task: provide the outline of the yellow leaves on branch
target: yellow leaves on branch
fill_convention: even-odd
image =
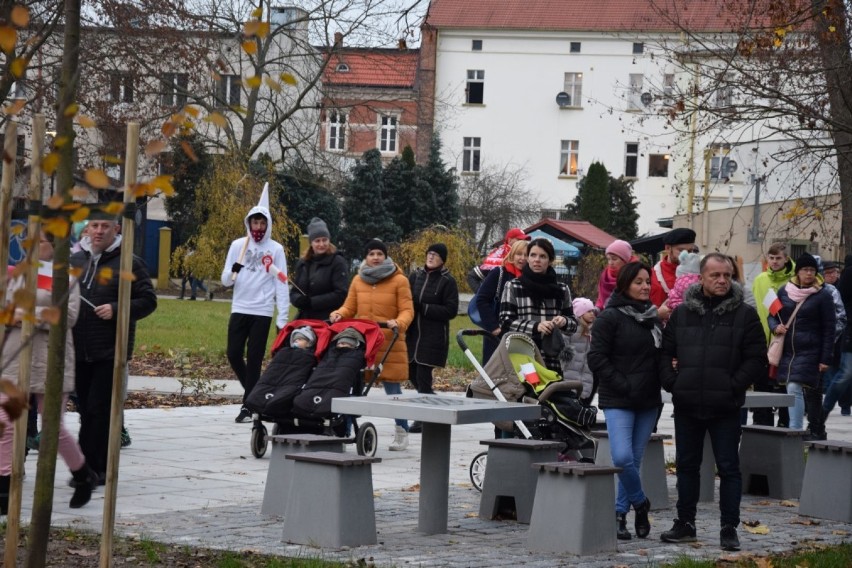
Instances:
[[[180,142],[181,148],[185,155],[193,162],[198,162],[199,160],[196,154],[191,145],[188,141],[184,140]]]
[[[64,204],[64,199],[62,195],[57,194],[50,197],[44,204],[49,208],[55,210],[61,208]]]
[[[45,322],[52,325],[57,325],[59,322],[61,314],[60,308],[54,306],[50,306],[42,309],[40,313],[40,319]]]
[[[22,111],[26,103],[26,99],[16,99],[9,105],[3,108],[3,113],[10,115],[16,115]]]
[[[283,82],[287,84],[293,86],[297,86],[298,82],[295,76],[289,73],[281,73],[280,77]]]
[[[130,282],[135,282],[136,278],[135,274],[131,271],[121,271],[119,275],[120,280],[122,280]]]
[[[156,139],[148,143],[145,148],[145,155],[150,156],[158,154],[164,151],[168,144],[166,140],[162,139]]]
[[[71,222],[77,222],[82,221],[87,219],[90,213],[90,208],[83,206],[76,208],[70,217]]]
[[[96,127],[96,123],[93,119],[85,115],[81,115],[77,117],[78,124],[83,128],[92,128]]]
[[[10,16],[12,23],[19,28],[23,28],[29,26],[30,17],[29,10],[25,6],[19,5],[15,5],[12,9]]]
[[[70,225],[69,221],[61,217],[53,217],[42,220],[42,229],[47,233],[59,238],[65,238],[69,235]]]
[[[9,68],[10,74],[16,79],[24,77],[27,68],[29,63],[29,60],[25,58],[17,58],[12,61]]]
[[[85,181],[92,187],[98,189],[107,189],[109,186],[109,180],[105,172],[100,169],[91,168],[85,171],[84,177]]]
[[[113,269],[109,267],[102,267],[97,273],[96,277],[99,285],[105,285],[109,284],[113,276]]]
[[[256,42],[252,40],[247,40],[242,43],[242,48],[245,53],[249,55],[254,55],[258,52],[258,47]]]
[[[42,169],[45,174],[49,176],[53,175],[60,162],[60,158],[59,154],[55,152],[51,152],[42,159]]]
[[[216,126],[220,128],[225,128],[228,123],[226,118],[221,114],[217,112],[213,112],[209,114],[204,120],[211,123]]]
[[[79,110],[79,105],[76,103],[71,103],[64,111],[64,116],[70,118],[76,116]]]
[[[242,83],[251,89],[256,89],[260,87],[262,79],[258,76],[251,76],[246,78]]]
[[[0,48],[5,54],[10,54],[14,51],[17,40],[17,32],[12,26],[5,25],[0,27]]]
[[[245,23],[243,34],[248,38],[254,37],[265,38],[270,33],[270,26],[268,22],[264,22],[257,20],[253,20]]]
[[[124,210],[124,204],[120,202],[110,202],[101,209],[108,215],[116,216],[120,215]]]

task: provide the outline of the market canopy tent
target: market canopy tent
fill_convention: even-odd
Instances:
[[[526,234],[532,238],[530,239],[543,238],[548,240],[553,244],[557,257],[561,257],[565,259],[578,259],[582,256],[580,249],[575,246],[554,237],[540,230],[536,230]]]

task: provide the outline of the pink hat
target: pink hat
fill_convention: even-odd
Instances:
[[[578,297],[572,301],[573,312],[575,317],[579,318],[588,312],[596,309],[592,301],[586,298]]]
[[[619,257],[625,262],[629,262],[632,256],[632,247],[628,242],[621,240],[615,240],[606,248],[605,252],[608,254],[613,254]]]

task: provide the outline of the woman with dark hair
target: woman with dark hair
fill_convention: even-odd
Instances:
[[[618,494],[615,503],[618,539],[629,540],[631,536],[626,524],[626,515],[632,505],[635,512],[635,530],[639,538],[646,538],[651,530],[648,515],[651,505],[643,490],[639,472],[645,449],[655,426],[661,401],[659,372],[658,367],[663,329],[657,315],[657,309],[650,300],[651,270],[645,263],[633,262],[627,264],[619,271],[615,289],[605,309],[595,322],[588,362],[598,389],[598,404],[605,414],[613,464],[623,470],[618,475]]]
[[[492,333],[483,337],[483,349],[482,364],[485,365],[491,357],[496,349],[502,331],[499,318],[500,310],[500,299],[507,283],[520,276],[523,268],[526,264],[527,253],[526,255],[527,242],[523,240],[516,240],[511,246],[509,252],[503,260],[502,265],[498,268],[490,270],[478,290],[473,300],[477,302],[477,307],[482,320],[482,328]]]
[[[502,332],[519,332],[530,336],[542,352],[542,356],[547,368],[561,374],[560,356],[564,356],[568,350],[543,349],[543,339],[554,333],[562,333],[564,340],[560,345],[568,344],[568,338],[576,331],[578,323],[573,314],[571,294],[567,284],[558,281],[555,271],[551,265],[555,258],[554,247],[548,239],[538,238],[531,241],[527,246],[527,262],[518,278],[507,283],[501,296],[500,309],[500,320]]]
[[[349,286],[349,269],[347,261],[330,241],[330,234],[325,222],[315,216],[306,228],[310,245],[295,267],[295,275],[290,278],[293,284],[290,290],[290,302],[299,309],[295,319],[307,319],[328,320],[331,311],[339,306],[345,300]]]

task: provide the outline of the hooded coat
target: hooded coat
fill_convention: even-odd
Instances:
[[[776,272],[768,268],[756,277],[752,285],[752,289],[758,314],[764,331],[765,339],[768,345],[770,337],[770,329],[768,325],[768,320],[769,314],[768,309],[763,303],[764,298],[770,289],[776,292],[788,282],[795,274],[795,263],[789,259],[782,269]]]
[[[446,365],[449,346],[449,322],[457,316],[459,300],[457,283],[446,267],[442,265],[439,269],[428,271],[422,268],[415,271],[409,276],[415,311],[415,318],[406,335],[408,353],[410,361],[432,367],[442,367]]]
[[[720,298],[705,297],[701,285],[693,285],[687,289],[683,302],[673,313],[664,330],[660,374],[663,388],[672,393],[673,403],[677,411],[701,418],[725,416],[738,412],[744,403],[746,391],[756,378],[765,377],[767,370],[766,343],[762,334],[760,321],[754,308],[744,303],[743,289],[735,282],[728,294]],[[677,369],[673,368],[672,360],[677,358]]]
[[[341,305],[346,297],[349,285],[349,264],[339,252],[319,256],[315,256],[309,260],[299,259],[295,269],[295,275],[292,279],[294,286],[290,293],[290,299],[293,305],[298,308],[297,319],[306,319],[327,320],[331,311]]]
[[[276,325],[279,329],[284,327],[288,320],[290,303],[288,286],[269,272],[263,262],[263,257],[271,256],[272,262],[282,273],[287,274],[287,263],[283,247],[271,238],[272,232],[272,219],[269,210],[263,206],[254,206],[243,219],[247,236],[234,240],[230,246],[221,276],[221,282],[224,287],[234,287],[231,313],[272,317],[276,304],[278,309]],[[256,214],[262,214],[267,220],[266,232],[260,242],[255,242],[250,235],[250,217]],[[243,267],[234,279],[232,276],[232,265],[239,262]],[[245,246],[245,255],[241,254]]]

